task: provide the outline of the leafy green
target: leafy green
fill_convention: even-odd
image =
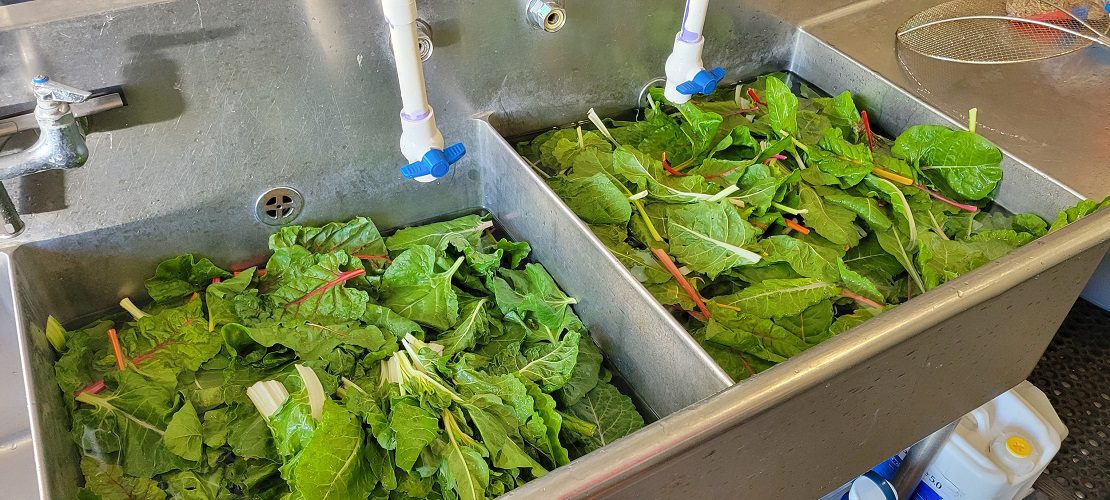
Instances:
[[[78,498],[207,499],[254,498],[328,499],[343,498],[484,498],[499,496],[595,448],[644,425],[631,401],[610,385],[602,354],[571,307],[577,301],[564,293],[541,265],[527,262],[530,245],[496,238],[486,217],[468,217],[399,230],[386,240],[365,217],[318,227],[284,227],[271,237],[265,273],[253,267],[231,276],[204,259],[187,255],[166,261],[148,284],[155,303],[68,331],[54,319],[47,326],[59,357],[54,371],[72,420],[72,437],[82,457],[83,484]],[[560,144],[533,151],[564,163],[568,175],[612,148],[596,132],[559,136]],[[672,278],[646,250],[632,248],[625,216],[611,231],[609,243],[624,250],[648,281],[667,282]],[[665,136],[669,118],[658,114],[659,130],[642,129],[641,145]],[[652,179],[660,192],[671,193],[700,185]],[[125,363],[121,372],[107,334],[115,328]],[[585,421],[572,413],[588,404],[608,410]]]
[[[897,138],[892,149],[894,155],[913,164],[942,191],[958,198],[977,201],[989,197],[1002,179],[1001,161],[1002,153],[994,144],[973,132],[952,130],[938,125],[917,125],[907,130]]]
[[[286,226],[270,237],[269,247],[273,250],[299,246],[312,253],[329,254],[340,251],[353,255],[382,256],[386,255],[386,246],[377,228],[369,218],[357,217],[345,223],[333,222],[320,227],[304,226]]]
[[[739,292],[714,299],[714,303],[728,306],[755,316],[765,318],[775,318],[797,315],[809,307],[819,302],[836,296],[840,290],[835,285],[812,278],[800,278],[798,279],[769,279],[753,285]]]
[[[860,108],[849,91],[829,98],[802,84],[798,94],[792,93],[789,74],[773,74],[678,105],[666,101],[660,89],[650,89],[651,100],[643,121],[609,121],[607,127],[620,146],[613,148],[597,140],[597,153],[581,168],[554,157],[552,151],[591,150],[590,130],[566,129],[548,132],[516,146],[553,177],[549,181],[609,249],[656,300],[668,307],[712,358],[736,380],[747,378],[855,325],[1109,204],[1086,201],[1061,213],[1051,227],[1035,214],[996,215],[988,204],[1001,179],[1001,152],[986,139],[971,132],[929,125],[912,127],[893,141],[866,133]],[[510,323],[521,343],[557,341],[557,336],[526,320]],[[585,196],[560,188],[592,177],[605,178],[618,190]],[[555,396],[558,401],[580,381],[594,385],[595,370],[581,368]],[[696,293],[690,294],[661,266],[662,258],[672,261]],[[974,202],[976,212],[940,200],[932,190],[947,198]],[[515,353],[492,362],[518,366],[522,359]],[[709,307],[707,318],[694,303],[695,294]],[[665,151],[672,168],[664,169],[660,160]],[[611,207],[620,208],[619,217],[605,217]],[[573,434],[573,424],[563,424],[564,433]]]
[[[483,231],[491,226],[479,216],[471,215],[448,221],[401,229],[386,239],[385,243],[391,253],[397,253],[418,246],[429,246],[438,251],[443,251],[450,245],[458,249],[468,246],[476,246]]]
[[[954,241],[945,239],[931,232],[927,232],[918,240],[917,262],[921,270],[921,274],[926,290],[931,289],[970,271],[1013,250],[1018,245],[996,237],[975,241]]]
[[[592,224],[606,224],[627,223],[632,215],[631,205],[626,196],[611,180],[609,176],[603,173],[598,173],[588,177],[579,177],[571,178],[557,177],[549,180],[549,186],[567,202],[569,207],[581,218],[585,221]]]
[[[424,245],[416,245],[401,253],[387,269],[382,279],[383,304],[399,314],[415,321],[441,330],[449,328],[455,324],[459,315],[458,297],[451,285],[452,276],[464,260],[461,256],[446,271],[437,272],[436,250],[432,247]]]
[[[668,211],[667,226],[671,252],[693,269],[706,274],[712,278],[727,270],[740,265],[754,264],[760,260],[759,255],[741,247],[754,241],[757,234],[755,228],[745,221],[730,204],[704,202],[697,205],[673,208]]]
[[[396,459],[395,464],[401,469],[407,471],[411,470],[424,447],[432,443],[439,434],[439,421],[438,416],[421,407],[417,401],[402,398],[391,401],[390,425],[396,434]]]
[[[798,131],[798,99],[791,91],[787,85],[777,78],[766,78],[766,99],[770,124],[774,132],[783,131],[790,135],[796,135]]]
[[[854,222],[857,217],[856,213],[846,208],[828,203],[818,195],[813,188],[802,186],[800,190],[800,203],[799,208],[807,211],[803,216],[806,222],[815,232],[833,243],[842,245],[855,246],[866,233]]]
[[[1076,206],[1060,211],[1055,219],[1049,228],[1049,232],[1054,232],[1073,222],[1093,213],[1110,205],[1110,196],[1100,202],[1096,202],[1091,200],[1081,200]]]
[[[587,453],[610,443],[644,426],[644,420],[636,410],[630,398],[621,393],[616,387],[608,383],[600,383],[578,402],[567,409],[567,413],[592,425],[594,429],[592,434],[569,433],[579,455]]]
[[[563,387],[570,378],[574,367],[577,361],[580,335],[576,332],[569,332],[557,344],[541,343],[525,350],[523,354],[527,361],[515,371],[521,376],[538,384],[547,392],[552,392]]]
[[[201,459],[203,437],[201,430],[201,423],[195,410],[189,401],[185,400],[184,404],[171,418],[162,437],[163,442],[169,451],[187,460],[195,462]]]
[[[530,321],[545,331],[544,338],[552,342],[556,341],[563,330],[575,328],[582,323],[569,307],[577,301],[562,292],[547,271],[540,264],[527,264],[523,271],[504,269],[500,271],[500,276],[493,279],[492,286],[497,305],[501,312],[506,315],[513,314]]]
[[[163,302],[184,297],[202,290],[209,284],[213,278],[229,278],[231,274],[216,266],[209,260],[205,258],[197,260],[191,253],[166,260],[158,264],[153,277],[146,280],[146,288],[151,298],[156,301]]]
[[[165,499],[167,494],[158,487],[157,482],[150,479],[125,475],[121,467],[111,464],[100,462],[87,457],[81,459],[81,469],[86,479],[85,489],[100,499],[157,500]]]

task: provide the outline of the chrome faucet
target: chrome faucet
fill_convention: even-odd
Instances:
[[[89,154],[82,129],[76,120],[69,104],[82,102],[90,97],[91,93],[53,81],[48,76],[40,75],[32,79],[32,87],[36,97],[35,119],[40,129],[38,140],[26,150],[0,157],[0,180],[11,179],[53,169],[66,169],[79,167],[85,163]],[[0,184],[0,239],[18,236],[25,227],[7,191]]]

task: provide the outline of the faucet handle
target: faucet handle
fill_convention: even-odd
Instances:
[[[47,75],[38,75],[32,79],[32,86],[36,95],[40,101],[54,102],[77,103],[83,102],[91,96],[90,92],[78,89],[52,80]]]

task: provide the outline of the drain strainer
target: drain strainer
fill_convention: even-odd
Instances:
[[[279,226],[291,223],[302,211],[304,204],[304,199],[300,192],[290,187],[278,187],[269,190],[262,194],[256,201],[256,218],[261,222],[268,225]]]

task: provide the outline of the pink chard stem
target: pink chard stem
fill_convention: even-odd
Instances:
[[[973,213],[978,211],[978,207],[971,205],[960,203],[950,199],[936,192],[929,189],[925,186],[921,184],[915,184],[915,187],[927,193],[934,198],[942,202],[959,209]]]

